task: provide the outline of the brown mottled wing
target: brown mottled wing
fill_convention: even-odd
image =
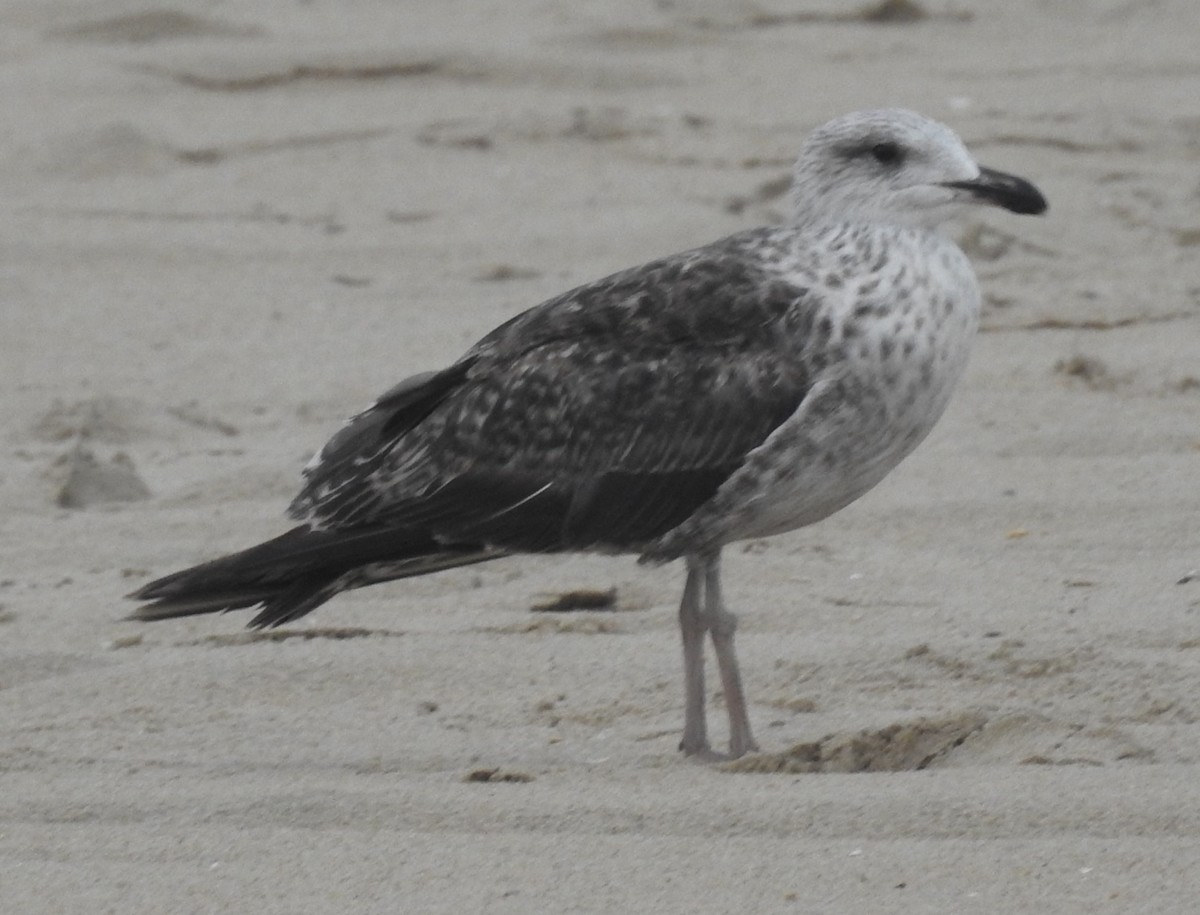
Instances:
[[[443,544],[468,543],[515,551],[578,549],[635,550],[679,524],[707,500],[752,451],[799,406],[809,386],[794,329],[796,314],[804,310],[806,291],[769,276],[745,248],[749,234],[706,248],[658,261],[568,292],[515,318],[486,337],[451,368],[403,382],[333,438],[306,475],[306,486],[291,508],[294,516],[320,527],[390,526],[422,530]]]

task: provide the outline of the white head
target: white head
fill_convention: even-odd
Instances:
[[[977,203],[993,204],[1018,213],[1034,214],[1044,212],[1046,201],[1033,185],[1019,178],[978,166],[954,131],[915,112],[903,109],[885,109],[847,114],[816,129],[807,139],[795,166],[792,196],[796,223],[888,222],[932,228]]]

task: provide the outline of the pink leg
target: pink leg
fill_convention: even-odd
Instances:
[[[733,759],[759,749],[752,735],[734,644],[734,638],[737,622],[735,616],[725,607],[720,580],[720,557],[718,553],[705,562],[705,620],[712,639],[718,665],[730,727],[730,754]]]
[[[688,573],[679,612],[679,616],[683,647],[685,690],[685,724],[680,748],[685,754],[707,756],[712,753],[707,737],[705,705],[704,646],[706,623],[702,605],[703,567],[689,556],[687,561]]]

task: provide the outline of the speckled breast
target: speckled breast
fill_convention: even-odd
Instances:
[[[758,479],[748,490],[748,502],[726,539],[766,536],[814,523],[845,506],[872,488],[923,440],[941,416],[964,369],[978,323],[980,298],[972,267],[958,247],[939,233],[911,228],[875,227],[854,232],[839,230],[829,242],[842,269],[816,277],[801,265],[790,281],[810,289],[812,306],[819,310],[812,325],[821,329],[799,352],[816,367],[814,386],[798,410],[756,451],[740,472]]]

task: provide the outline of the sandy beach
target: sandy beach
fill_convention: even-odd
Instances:
[[[180,3],[0,1],[2,245],[0,249],[0,546],[0,911],[19,913],[914,913],[1194,913],[1200,896],[1200,57],[1200,7],[1188,0],[855,3],[690,0]],[[726,550],[726,596],[740,615],[739,652],[762,758],[731,768],[695,763],[677,752],[683,700],[676,608],[684,571],[607,557],[521,557],[350,593],[282,631],[248,633],[243,613],[141,625],[122,596],[152,578],[282,532],[303,464],[346,418],[405,375],[446,365],[497,323],[575,284],[786,215],[789,165],[809,129],[846,110],[894,105],[913,108],[953,126],[982,163],[1032,179],[1051,202],[1041,220],[988,210],[957,230],[985,289],[984,323],[964,384],[932,437],[876,490],[820,526]],[[552,613],[534,608],[575,590],[614,593],[607,609]],[[918,9],[911,22],[872,14]]]

